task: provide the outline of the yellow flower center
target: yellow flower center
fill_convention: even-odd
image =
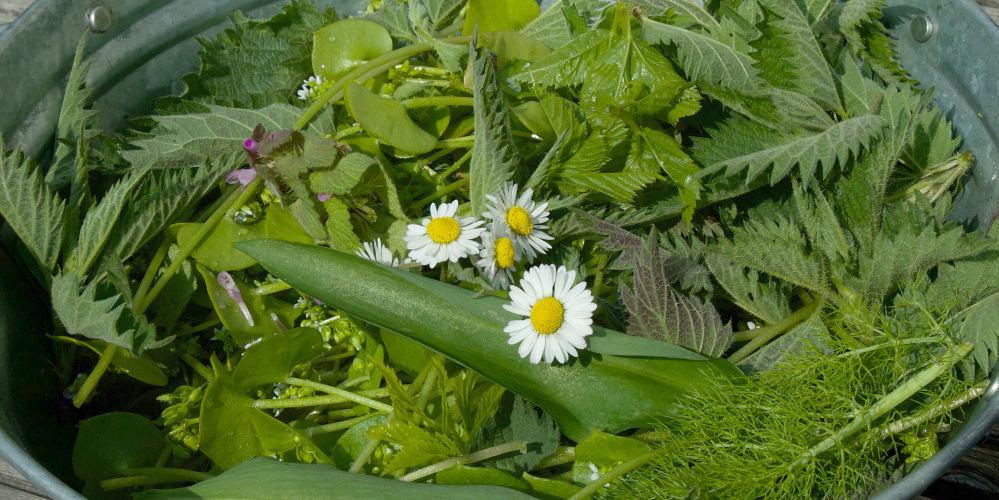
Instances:
[[[513,244],[511,240],[507,238],[497,238],[495,246],[496,261],[500,268],[508,268],[514,265],[515,261],[515,253]]]
[[[516,233],[520,235],[529,235],[533,229],[533,222],[529,213],[519,206],[515,206],[507,211],[506,220],[510,228]]]
[[[555,333],[563,323],[564,313],[564,308],[560,302],[553,297],[545,297],[535,303],[531,310],[530,318],[533,328],[540,334],[546,335]]]
[[[453,217],[439,217],[434,219],[428,224],[427,229],[428,236],[435,242],[441,244],[445,244],[450,243],[457,239],[460,233],[460,225]]]

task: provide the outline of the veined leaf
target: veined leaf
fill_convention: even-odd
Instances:
[[[87,285],[74,273],[54,275],[51,289],[53,310],[66,329],[71,334],[102,341],[123,348],[134,356],[139,356],[146,350],[158,348],[171,342],[173,337],[157,341],[155,327],[146,321],[144,316],[136,314],[130,305],[119,295],[98,298],[99,282],[93,282]]]
[[[655,420],[654,415],[669,415],[681,395],[707,386],[713,378],[733,375],[731,365],[722,360],[709,360],[680,347],[597,328],[587,339],[588,349],[580,352],[580,358],[561,365],[533,364],[519,357],[516,349],[508,345],[502,328],[515,316],[503,309],[503,299],[489,297],[471,298],[475,294],[469,290],[380,265],[333,250],[270,240],[236,243],[239,248],[300,291],[335,306],[350,315],[407,336],[523,396],[547,411],[570,439],[580,440],[594,427],[616,432]]]
[[[882,117],[875,115],[863,115],[838,122],[824,131],[794,135],[780,133],[740,117],[730,119],[708,132],[712,140],[694,138],[695,145],[701,148],[695,152],[695,158],[706,166],[698,175],[704,177],[723,171],[730,176],[746,170],[746,183],[750,183],[763,173],[769,172],[769,184],[776,184],[789,174],[792,168],[797,165],[803,179],[812,178],[821,163],[822,177],[829,173],[837,162],[845,162],[882,133],[886,123]]]
[[[88,270],[99,254],[105,244],[113,233],[114,228],[125,205],[129,202],[136,187],[142,180],[143,175],[138,172],[127,176],[111,187],[100,201],[90,208],[82,222],[79,231],[79,238],[76,250],[76,261],[80,274],[86,275]]]
[[[399,2],[395,0],[384,1],[380,9],[361,17],[364,19],[379,24],[387,29],[393,38],[404,40],[414,40],[413,33],[413,27],[410,20],[408,4],[404,2]]]
[[[392,455],[391,460],[386,465],[386,473],[414,467],[421,467],[462,455],[462,453],[454,442],[445,435],[427,430],[412,423],[393,421],[370,429],[368,433],[371,437],[384,440],[399,445],[402,449]]]
[[[830,14],[836,6],[838,0],[796,0],[796,2],[805,14],[812,29],[817,30],[818,24]]]
[[[859,31],[862,25],[878,22],[882,15],[882,9],[887,6],[885,0],[850,0],[843,3],[839,8],[837,23],[839,30],[850,44],[854,46],[856,50],[862,50],[864,42]]]
[[[642,35],[645,41],[651,44],[676,44],[681,63],[688,79],[721,85],[732,90],[750,93],[757,92],[764,81],[758,76],[759,71],[754,67],[755,61],[746,54],[709,36],[675,26],[654,21],[640,14],[639,18],[642,24]]]
[[[939,108],[933,107],[920,113],[912,139],[908,142],[903,150],[901,159],[906,166],[917,172],[923,172],[951,158],[961,142],[961,138],[953,134],[952,124],[943,114]]]
[[[158,116],[150,117],[156,123],[149,136],[132,142],[139,150],[122,151],[122,156],[136,168],[172,168],[203,163],[206,158],[213,158],[236,151],[242,151],[243,142],[252,136],[256,124],[262,124],[268,131],[289,129],[300,114],[300,108],[283,104],[274,104],[261,109],[251,110],[208,105],[206,113]],[[308,129],[317,136],[332,131],[318,128],[315,124],[328,122],[317,118]]]
[[[91,62],[83,63],[83,54],[89,31],[84,34],[78,44],[56,126],[56,141],[54,154],[45,177],[46,184],[53,190],[59,190],[73,179],[77,169],[73,157],[76,145],[80,140],[86,144],[100,132],[92,127],[98,113],[90,108],[91,90],[85,87],[85,81]]]
[[[715,32],[721,29],[719,22],[698,2],[690,0],[633,0],[628,3],[642,10],[643,13],[652,17],[663,16],[670,12],[675,14],[689,17],[702,27],[710,32]]]
[[[362,153],[350,153],[341,159],[330,169],[313,172],[310,176],[312,191],[316,193],[323,193],[335,195],[348,195],[360,181],[365,172],[376,162],[373,158]]]
[[[485,208],[485,196],[499,193],[505,183],[512,179],[520,164],[519,155],[514,144],[508,107],[500,85],[496,59],[494,54],[485,49],[476,49],[472,47],[470,51],[474,104],[474,145],[469,165],[471,213],[482,214]]]
[[[760,276],[758,271],[736,263],[726,257],[719,255],[707,255],[704,260],[712,275],[733,303],[748,313],[769,325],[775,324],[789,315],[791,311],[788,305],[792,296],[793,287],[785,281]]]
[[[575,10],[573,6],[567,5],[561,0],[557,0],[546,10],[523,27],[519,32],[540,41],[553,50],[563,46],[571,40],[573,33],[570,22],[565,13],[567,8]]]
[[[475,437],[473,449],[483,449],[515,441],[527,441],[527,453],[507,458],[497,458],[486,461],[482,465],[506,471],[518,475],[528,471],[543,459],[556,451],[559,443],[560,434],[556,425],[549,415],[543,414],[539,417],[533,405],[522,397],[507,392],[500,401],[499,409],[490,413],[486,424]]]
[[[567,180],[576,185],[590,191],[604,194],[622,203],[631,203],[638,191],[661,178],[658,174],[638,171],[629,171],[631,172],[579,174],[562,174],[559,178]]]
[[[66,210],[64,201],[44,183],[40,168],[31,160],[26,158],[18,149],[8,154],[5,149],[2,138],[0,138],[0,212],[46,273],[51,273],[56,265],[62,245]]]
[[[593,30],[572,39],[572,43],[556,49],[540,61],[533,64],[520,73],[512,75],[510,79],[515,82],[558,88],[563,88],[581,85],[585,80],[589,64],[601,53],[607,42],[607,32],[603,30]]]
[[[656,235],[652,233],[646,240],[634,264],[634,282],[632,287],[623,286],[620,290],[620,298],[629,314],[627,334],[670,342],[711,357],[721,356],[734,340],[731,324],[723,324],[718,312],[709,302],[701,303],[698,299],[685,297],[669,285],[675,279],[663,264]]]
[[[806,350],[816,348],[822,349],[829,333],[821,318],[821,310],[817,309],[810,317],[792,329],[764,346],[741,361],[737,364],[744,372],[753,373],[767,371],[783,361],[802,355]],[[827,346],[825,350],[832,351]]]
[[[463,9],[468,4],[468,0],[409,0],[409,17],[412,26],[420,29],[430,34],[434,34],[454,23]]]

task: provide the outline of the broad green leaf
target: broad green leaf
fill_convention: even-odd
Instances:
[[[86,144],[100,133],[93,127],[97,112],[90,108],[92,91],[84,86],[91,61],[83,62],[83,54],[90,31],[86,31],[78,44],[60,109],[55,133],[57,138],[52,160],[46,173],[45,182],[52,190],[59,190],[72,180],[77,174],[77,162],[74,161],[75,145],[80,141]]]
[[[268,295],[262,296],[235,277],[233,279],[253,320],[253,325],[250,325],[237,303],[230,298],[227,291],[218,283],[217,274],[198,263],[197,268],[204,280],[209,297],[216,312],[227,330],[238,345],[245,348],[280,331],[271,314],[275,315],[285,328],[291,327],[302,312],[291,304]]]
[[[133,413],[113,412],[89,418],[81,422],[73,451],[73,470],[76,476],[86,481],[97,481],[121,476],[126,469],[153,467],[165,444],[164,436],[158,427],[145,417]]]
[[[393,366],[398,368],[415,377],[426,364],[430,358],[431,354],[425,347],[403,336],[388,330],[381,330],[380,335],[385,348],[385,351]]]
[[[11,227],[46,273],[51,273],[56,265],[63,239],[65,216],[65,202],[45,184],[40,169],[32,160],[25,158],[19,150],[7,154],[2,138],[0,138],[0,214]]]
[[[232,375],[235,389],[248,391],[264,384],[282,382],[294,367],[311,360],[323,354],[323,338],[319,331],[312,328],[300,327],[281,332],[276,332],[248,346]]]
[[[312,62],[313,73],[322,77],[326,80],[334,80],[353,69],[392,50],[392,41],[389,31],[380,25],[363,19],[349,18],[334,22],[314,32]]]
[[[279,239],[307,244],[314,244],[315,240],[304,230],[296,218],[287,210],[283,209],[280,205],[273,203],[267,207],[267,212],[262,222],[264,231],[267,238],[275,239]]]
[[[291,105],[275,104],[263,108],[252,110],[209,105],[206,112],[177,115],[153,116],[154,125],[148,136],[131,142],[138,149],[122,151],[122,157],[136,168],[172,168],[202,164],[206,158],[212,158],[242,150],[243,142],[251,136],[257,123],[271,131],[289,129],[299,117],[300,109]],[[331,131],[319,127],[315,124],[326,124],[327,120],[316,119],[307,130],[317,136]]]
[[[364,130],[377,139],[408,154],[422,154],[433,150],[437,142],[437,138],[420,128],[408,115],[402,103],[394,99],[377,95],[358,83],[352,82],[344,90],[344,100],[348,111]]]
[[[582,439],[594,426],[613,432],[653,423],[658,415],[669,415],[681,395],[710,383],[714,377],[731,377],[737,370],[723,360],[702,360],[688,351],[672,346],[687,359],[651,357],[636,358],[582,351],[579,358],[563,365],[532,364],[518,356],[516,349],[508,345],[504,327],[515,316],[502,309],[503,299],[488,297],[472,300],[474,292],[402,271],[378,265],[357,257],[327,249],[269,240],[238,243],[239,248],[252,256],[268,270],[310,296],[314,296],[360,319],[407,336],[447,356],[537,404],[552,416],[566,435],[573,439]],[[626,343],[620,333],[605,331],[605,335]]]
[[[542,460],[556,451],[558,447],[560,432],[549,415],[544,414],[539,418],[533,405],[522,397],[506,392],[500,401],[499,409],[491,414],[483,427],[475,437],[472,449],[483,449],[514,441],[526,441],[527,452],[504,458],[500,457],[485,461],[481,465],[509,472],[517,476],[530,470]]]
[[[572,43],[557,48],[550,54],[537,63],[533,63],[521,72],[511,76],[512,80],[519,83],[527,83],[558,88],[570,87],[582,84],[587,75],[590,63],[606,48],[608,40],[608,32],[604,30],[593,30],[572,39]]]
[[[471,213],[480,215],[485,209],[486,195],[496,195],[508,181],[512,180],[520,165],[520,158],[513,139],[509,109],[499,80],[496,55],[485,49],[475,49],[471,51],[470,61],[474,102],[474,145],[469,165]]]
[[[751,93],[757,92],[764,81],[758,76],[759,70],[753,66],[755,61],[747,55],[707,35],[652,20],[641,14],[642,34],[645,41],[651,44],[676,44],[681,64],[687,77],[692,80],[703,81],[723,86],[732,90]]]
[[[852,0],[843,3],[839,8],[836,20],[839,31],[856,50],[862,50],[864,43],[860,30],[862,25],[878,22],[882,16],[882,9],[887,6],[885,0]]]
[[[550,7],[523,27],[520,32],[537,40],[551,49],[555,49],[564,45],[570,41],[572,37],[571,25],[565,13],[566,8],[576,10],[571,6],[566,5],[562,0],[555,0]]]
[[[498,63],[501,68],[515,61],[522,61],[533,63],[540,61],[551,53],[551,49],[537,40],[528,36],[515,31],[492,31],[479,34],[480,45],[496,54]]]
[[[468,8],[466,12],[462,33],[471,34],[476,30],[480,33],[495,31],[517,30],[525,26],[540,14],[540,6],[535,0],[468,0]]]
[[[69,333],[115,345],[124,349],[134,356],[140,356],[145,350],[158,348],[170,342],[173,337],[157,341],[155,327],[146,320],[145,316],[136,314],[132,308],[120,295],[107,293],[107,287],[95,281],[87,285],[74,271],[67,274],[59,274],[53,277],[51,289],[52,307],[55,314]]]
[[[576,459],[573,466],[573,481],[582,484],[590,483],[594,474],[590,467],[591,463],[599,470],[609,470],[616,466],[629,461],[653,450],[650,445],[632,438],[622,437],[595,430],[577,444],[576,451]]]
[[[217,477],[186,488],[171,490],[152,490],[136,494],[136,500],[202,500],[208,498],[224,498],[230,500],[272,500],[278,498],[294,498],[300,500],[378,500],[394,498],[403,498],[412,500],[533,500],[531,496],[505,488],[493,486],[450,486],[421,483],[410,483],[363,474],[350,473],[326,466],[312,464],[308,465],[284,463],[268,458],[260,458],[239,466]]]
[[[194,248],[190,256],[207,267],[215,271],[231,271],[244,269],[252,266],[255,262],[244,254],[235,249],[232,244],[237,241],[258,239],[266,237],[263,224],[259,223],[245,224],[239,224],[230,217],[223,217]],[[182,223],[171,226],[170,231],[176,231],[178,244],[183,247],[187,247],[190,243],[192,237],[200,231],[204,223]]]

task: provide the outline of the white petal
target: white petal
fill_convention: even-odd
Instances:
[[[546,336],[542,335],[539,335],[533,347],[530,352],[530,363],[537,364],[541,360],[543,355],[545,351],[546,341]]]

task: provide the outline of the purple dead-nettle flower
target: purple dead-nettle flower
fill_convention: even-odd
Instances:
[[[242,185],[242,190],[245,190],[248,184],[252,182],[257,177],[257,171],[252,168],[248,168],[244,169],[238,169],[234,171],[227,176],[226,181],[229,184],[234,184],[238,183]]]
[[[318,192],[317,197],[320,202],[325,202],[329,200],[332,196],[330,194],[324,193],[319,193]]]
[[[241,297],[241,293],[233,278],[228,272],[223,271],[218,274],[217,281],[224,288],[229,296],[240,308],[250,327],[254,326],[254,322],[251,314],[247,306]]]

